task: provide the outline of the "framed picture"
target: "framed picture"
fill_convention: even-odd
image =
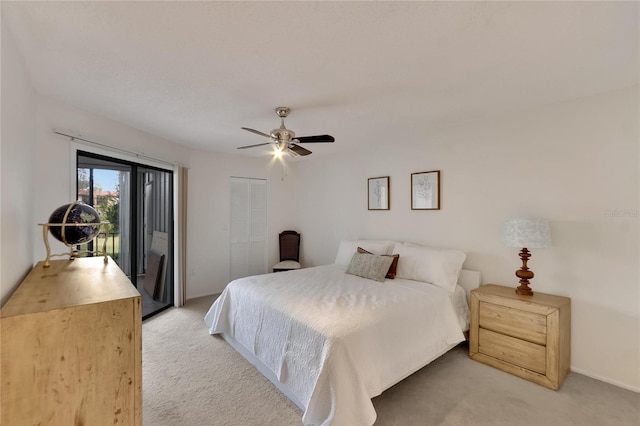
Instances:
[[[437,171],[433,171],[414,173],[411,174],[411,210],[440,210],[440,170]]]
[[[390,203],[389,176],[382,177],[370,178],[368,180],[368,210],[390,210]]]

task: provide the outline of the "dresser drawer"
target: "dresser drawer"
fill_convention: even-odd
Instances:
[[[535,343],[541,345],[546,345],[547,339],[547,317],[543,315],[486,302],[480,302],[479,313],[479,327],[509,336]]]
[[[503,361],[537,372],[541,374],[545,374],[546,368],[546,350],[545,346],[540,345],[490,331],[491,330],[479,329],[479,352]]]
[[[571,356],[571,300],[566,297],[540,293],[529,296],[518,295],[512,287],[487,284],[471,291],[470,299],[469,355],[473,359],[496,368],[523,378],[551,389],[558,390],[569,372]]]

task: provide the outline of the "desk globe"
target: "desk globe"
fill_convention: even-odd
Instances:
[[[99,214],[94,208],[79,201],[57,207],[49,217],[49,229],[54,238],[68,246],[85,243],[94,239],[100,231],[100,219]],[[80,224],[87,224],[87,226],[77,226]],[[60,227],[52,224],[62,224]],[[75,224],[72,226],[64,226],[68,224]]]
[[[49,267],[51,257],[56,256],[63,256],[66,254],[51,254],[47,237],[49,232],[56,239],[70,248],[69,259],[74,259],[81,253],[89,253],[89,251],[81,252],[75,250],[75,245],[86,243],[93,240],[101,231],[101,225],[109,226],[109,222],[101,222],[99,214],[94,208],[79,201],[63,205],[54,210],[50,215],[48,223],[44,224],[40,224],[43,228],[43,238],[47,252],[47,256],[44,267]],[[106,247],[106,237],[101,251],[105,258],[105,263],[107,262]]]

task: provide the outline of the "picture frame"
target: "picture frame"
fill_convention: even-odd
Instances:
[[[368,178],[368,210],[390,210],[390,176],[384,176],[382,177]]]
[[[439,169],[434,171],[430,171],[414,173],[411,174],[411,210],[440,210],[440,173]]]

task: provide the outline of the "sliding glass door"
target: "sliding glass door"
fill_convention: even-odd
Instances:
[[[95,208],[101,214],[101,219],[110,222],[110,230],[99,235],[98,245],[102,247],[103,238],[107,239],[107,252],[137,287],[142,296],[142,311],[143,319],[174,305],[173,264],[173,180],[172,172],[136,163],[85,152],[77,151],[77,194],[79,199]]]

